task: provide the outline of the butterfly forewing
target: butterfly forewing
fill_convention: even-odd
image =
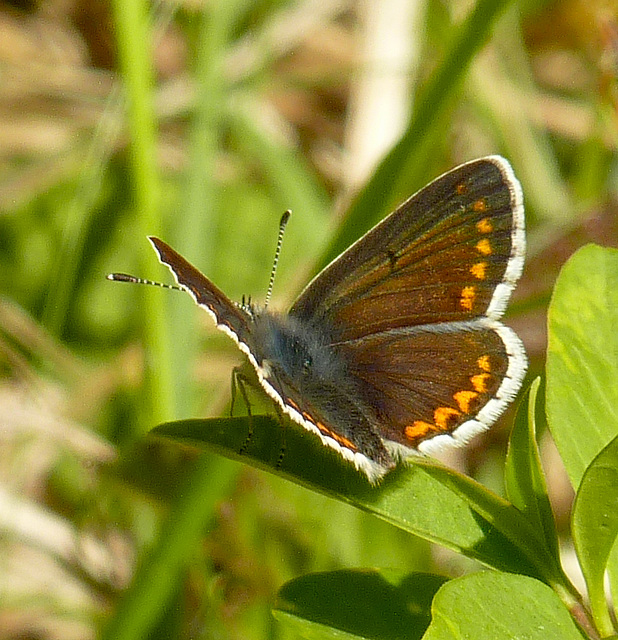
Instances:
[[[198,305],[208,311],[215,321],[218,327],[230,335],[236,342],[245,346],[251,342],[250,316],[237,305],[232,302],[228,297],[196,268],[166,243],[158,238],[152,236],[148,237],[159,256],[160,261],[168,267],[174,276],[178,284],[190,294]]]
[[[399,327],[466,320],[487,314],[500,284],[499,316],[520,273],[523,263],[523,212],[519,186],[507,164],[502,159],[486,158],[463,165],[442,176],[410,198],[393,213],[351,247],[311,282],[292,307],[290,314],[331,330],[333,342],[344,341]]]

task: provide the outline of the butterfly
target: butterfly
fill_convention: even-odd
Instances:
[[[213,318],[218,328],[231,337],[250,361],[264,390],[294,422],[311,431],[375,483],[402,460],[418,452],[431,453],[445,445],[464,443],[493,424],[514,398],[521,386],[528,365],[525,351],[519,336],[499,321],[523,269],[525,250],[523,193],[509,163],[500,156],[488,156],[456,167],[421,189],[334,260],[307,285],[287,313],[278,314],[249,302],[234,303],[203,274],[161,239],[149,238],[161,262],[169,268],[178,283]]]

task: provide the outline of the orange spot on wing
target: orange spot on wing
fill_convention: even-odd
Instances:
[[[467,193],[468,189],[467,185],[463,183],[460,183],[456,185],[456,193],[459,195],[463,195]]]
[[[480,254],[486,256],[491,255],[493,251],[490,243],[488,239],[484,238],[477,243],[475,247]]]
[[[477,212],[483,212],[487,210],[487,205],[485,199],[480,199],[473,203],[473,210]]]
[[[464,413],[470,413],[470,406],[472,401],[477,398],[479,394],[477,392],[471,391],[462,390],[457,392],[453,396],[456,402],[460,409]]]
[[[441,433],[452,433],[463,422],[466,415],[472,415],[476,409],[476,402],[487,402],[487,397],[483,398],[482,394],[487,394],[492,380],[490,355],[484,354],[475,361],[481,372],[468,378],[474,390],[461,389],[455,392],[452,397],[456,404],[457,408],[446,406],[439,406],[434,410],[433,423],[422,420],[417,420],[404,428],[405,437],[415,445],[428,438]],[[466,298],[462,294],[462,301]]]
[[[487,384],[491,376],[489,373],[482,373],[472,376],[470,379],[474,389],[479,393],[485,393],[489,390]]]
[[[493,225],[489,218],[484,218],[479,221],[476,224],[477,231],[481,233],[489,233],[493,231]]]
[[[457,418],[462,414],[455,409],[448,407],[440,407],[435,410],[434,415],[434,421],[436,426],[441,430],[446,431],[450,429],[449,424],[453,422],[453,418]]]
[[[478,262],[471,266],[470,271],[474,277],[480,280],[484,280],[486,277],[486,271],[488,266],[488,262]]]
[[[475,287],[473,286],[466,286],[461,290],[460,304],[463,309],[467,311],[472,311],[473,305],[474,300],[476,296]]]
[[[421,420],[417,420],[411,425],[406,426],[404,430],[405,436],[410,440],[414,441],[423,439],[428,434],[437,430],[435,425]]]
[[[488,355],[484,355],[479,358],[478,357],[477,364],[478,366],[482,371],[489,372],[491,371],[491,368],[490,359]]]

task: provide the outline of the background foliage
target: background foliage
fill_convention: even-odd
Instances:
[[[526,195],[529,252],[525,271],[507,319],[525,341],[535,376],[545,361],[547,304],[560,266],[583,243],[616,244],[616,71],[618,67],[618,27],[615,4],[598,0],[491,2],[309,0],[299,1],[166,2],[41,0],[0,5],[0,385],[0,513],[2,554],[0,626],[2,637],[89,638],[105,627],[110,637],[139,637],[268,638],[289,633],[270,614],[280,587],[277,618],[288,616],[306,573],[365,567],[397,569],[384,593],[407,593],[411,571],[455,577],[479,568],[475,561],[445,550],[354,507],[237,461],[141,436],[156,424],[173,419],[226,415],[231,368],[240,361],[227,337],[218,335],[186,296],[111,283],[103,278],[109,271],[126,271],[157,279],[166,278],[144,236],[155,233],[176,246],[235,300],[246,294],[259,301],[266,289],[280,214],[292,208],[272,305],[285,308],[320,265],[350,243],[404,197],[455,164],[491,152],[510,159]],[[580,442],[552,431],[569,472],[568,478],[542,421],[537,427],[565,567],[572,566],[568,522],[574,486],[595,492],[616,454],[609,448],[587,477],[599,438],[578,464]],[[504,455],[511,416],[447,462],[502,495]],[[597,585],[600,568],[587,548],[590,501],[574,514],[574,539],[588,579]],[[605,307],[601,306],[550,343],[555,352],[585,336]],[[581,409],[578,395],[563,392],[574,372],[553,362],[553,406],[560,408],[566,395]],[[605,257],[578,253],[580,270],[607,276]],[[481,578],[468,576],[470,588],[498,592],[501,575]],[[435,599],[435,614],[454,606],[459,582]],[[553,309],[559,327],[565,311],[584,305],[580,293]],[[162,589],[126,591],[134,576]],[[610,352],[592,368],[592,373],[617,366]],[[144,566],[176,568],[154,581]],[[567,282],[593,283],[580,271],[567,272]],[[598,412],[593,423],[608,425],[608,412]],[[555,594],[535,592],[534,599],[548,603]],[[590,592],[597,613],[604,595]],[[382,577],[360,577],[373,588]],[[599,327],[599,336],[611,335],[611,324]],[[439,578],[426,587],[431,594],[442,584]]]

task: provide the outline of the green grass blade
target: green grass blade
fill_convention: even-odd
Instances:
[[[536,439],[536,422],[537,400],[541,378],[537,378],[526,395],[519,408],[509,442],[505,471],[505,480],[507,495],[512,504],[519,509],[539,532],[543,532],[543,538],[558,563],[559,553],[557,532],[547,490],[544,471],[541,464],[540,455]]]
[[[359,230],[368,230],[414,190],[420,188],[426,181],[429,162],[430,143],[440,132],[440,128],[462,84],[473,58],[486,42],[497,19],[512,0],[479,0],[463,24],[459,27],[442,63],[437,67],[420,94],[408,127],[402,138],[381,163],[368,184],[355,199],[343,223],[324,256],[322,263],[327,264],[359,237]]]
[[[238,466],[220,458],[202,455],[196,462],[192,473],[188,474],[187,480],[161,531],[153,549],[140,563],[132,584],[122,598],[102,634],[103,640],[136,640],[147,637],[149,632],[156,624],[165,606],[177,587],[179,574],[194,553],[196,542],[203,534],[205,528],[211,520],[216,505],[229,494],[230,488],[238,470]]]
[[[122,115],[122,99],[119,87],[114,87],[107,100],[103,115],[95,129],[93,139],[88,143],[75,192],[67,205],[66,215],[62,228],[62,237],[51,273],[42,322],[55,336],[62,336],[72,299],[75,293],[79,269],[83,259],[83,253],[86,237],[100,192],[107,159],[119,134]]]
[[[282,270],[286,262],[293,261],[297,264],[297,257],[300,251],[306,260],[315,257],[327,242],[329,200],[324,188],[310,170],[307,164],[295,150],[281,144],[277,144],[255,121],[248,108],[240,106],[231,111],[231,130],[236,142],[248,157],[253,156],[259,163],[280,203],[279,216],[287,209],[292,209],[293,217],[286,230],[285,245],[281,260]]]
[[[150,234],[158,235],[161,228],[161,187],[157,163],[157,128],[154,110],[154,72],[152,66],[151,38],[152,34],[147,3],[143,0],[114,0],[113,5],[120,63],[126,92],[130,138],[130,161],[138,231],[145,237]],[[144,395],[144,426],[163,416],[173,416],[171,354],[163,310],[152,291],[144,290],[142,300],[146,350],[157,362],[156,373],[147,367],[146,375],[147,389]],[[153,279],[154,260],[148,260],[150,267],[144,269],[145,276]]]
[[[174,223],[169,241],[185,255],[199,257],[199,264],[205,273],[212,273],[218,252],[216,244],[217,230],[224,212],[221,206],[216,168],[221,146],[221,140],[227,110],[226,99],[229,89],[224,70],[225,55],[229,49],[234,26],[243,13],[242,9],[248,4],[246,0],[235,0],[228,2],[214,3],[203,9],[198,18],[195,67],[193,73],[196,85],[196,100],[189,133],[189,161],[179,215],[174,215]],[[172,357],[174,380],[175,416],[194,415],[198,398],[191,367],[186,364],[193,361],[199,348],[200,333],[195,330],[197,312],[187,317],[187,301],[169,304],[169,326],[173,328],[175,337]]]

